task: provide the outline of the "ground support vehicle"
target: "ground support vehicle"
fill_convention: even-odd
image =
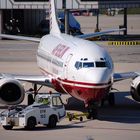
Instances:
[[[9,130],[13,128],[15,126],[19,126],[24,127],[28,129],[34,129],[36,125],[40,124],[45,125],[50,128],[52,128],[56,127],[57,122],[58,122],[65,117],[66,113],[64,106],[60,97],[60,94],[40,94],[36,95],[35,101],[33,104],[26,107],[21,106],[17,106],[11,107],[8,109],[0,113],[1,120],[0,118],[1,122],[0,122],[4,129]]]

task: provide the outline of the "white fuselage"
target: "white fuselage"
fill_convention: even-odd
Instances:
[[[111,82],[113,70],[113,63],[111,58],[106,50],[102,47],[90,41],[85,40],[70,36],[71,35],[62,34],[58,37],[50,34],[45,36],[41,39],[37,55],[37,59],[38,65],[44,74],[48,76],[52,76],[54,80],[51,82],[55,85],[54,86],[57,91],[63,91],[70,94],[75,97],[87,103],[91,100],[101,100],[109,91],[111,86]]]

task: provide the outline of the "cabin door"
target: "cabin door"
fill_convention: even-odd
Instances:
[[[67,58],[65,63],[64,66],[64,78],[67,79],[68,79],[69,73],[69,64],[71,59],[73,55],[74,54],[70,54]]]

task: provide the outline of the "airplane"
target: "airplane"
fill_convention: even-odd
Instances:
[[[34,90],[37,91],[37,85],[47,86],[52,88],[61,93],[67,93],[76,98],[84,102],[85,106],[89,113],[89,118],[97,118],[97,104],[107,98],[111,105],[115,104],[114,103],[114,94],[111,93],[113,83],[119,81],[127,79],[132,77],[131,91],[131,95],[136,101],[140,101],[140,73],[136,72],[114,73],[114,68],[112,59],[108,52],[102,47],[92,42],[85,39],[102,35],[108,33],[123,30],[125,29],[113,29],[105,31],[88,34],[79,35],[74,37],[65,33],[61,33],[57,21],[55,4],[55,0],[50,0],[50,34],[46,35],[41,38],[27,37],[12,35],[0,34],[0,37],[13,39],[20,40],[25,40],[29,41],[38,42],[39,46],[37,52],[37,64],[44,75],[28,75],[12,74],[0,73],[0,103],[11,105],[15,105],[20,103],[24,100],[25,90],[21,82],[29,82],[34,84]]]

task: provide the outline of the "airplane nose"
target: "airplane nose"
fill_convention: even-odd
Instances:
[[[84,80],[87,80],[88,82],[97,83],[95,84],[102,83],[107,83],[108,82],[110,78],[109,71],[106,69],[100,69],[96,70],[91,70],[86,73],[85,77],[86,79]]]

